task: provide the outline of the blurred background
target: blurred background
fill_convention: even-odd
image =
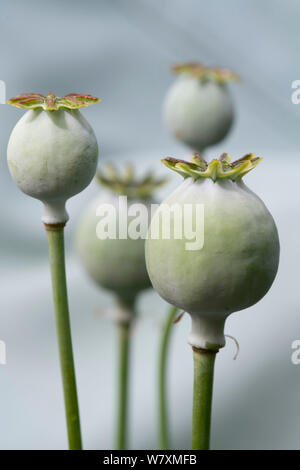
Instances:
[[[208,151],[209,156],[217,156],[225,150],[237,158],[250,151],[265,158],[260,167],[246,178],[248,185],[263,199],[275,218],[281,241],[281,261],[278,276],[270,292],[258,305],[229,317],[225,331],[239,340],[241,350],[237,361],[232,360],[235,350],[230,341],[217,357],[212,429],[212,449],[300,449],[300,366],[291,364],[292,340],[300,339],[299,248],[300,227],[299,214],[300,185],[299,132],[300,107],[291,103],[291,82],[300,78],[298,55],[300,3],[295,0],[236,0],[200,2],[196,0],[131,0],[71,1],[3,0],[1,4],[0,33],[0,79],[6,82],[8,98],[29,90],[44,93],[52,90],[60,96],[69,92],[86,92],[100,97],[103,103],[83,111],[96,133],[100,148],[100,161],[133,162],[140,171],[154,167],[163,176],[167,171],[160,165],[160,158],[169,154],[180,158],[189,156],[189,151],[170,136],[161,120],[161,105],[167,89],[174,79],[169,70],[171,64],[190,60],[231,68],[243,78],[243,83],[230,85],[237,116],[232,132],[222,144]],[[24,196],[11,180],[6,163],[6,147],[11,130],[24,111],[0,104],[0,188],[1,227],[0,234],[0,337],[7,345],[7,365],[0,365],[0,449],[64,449],[67,445],[62,392],[53,312],[46,237],[40,220],[42,209],[40,202]],[[86,449],[103,449],[112,447],[114,416],[116,341],[114,325],[104,318],[103,311],[112,304],[112,296],[94,286],[87,278],[73,252],[72,237],[81,211],[100,190],[95,182],[67,204],[71,219],[66,229],[67,269],[73,337],[84,445]],[[156,445],[156,387],[157,345],[166,304],[150,289],[139,299],[139,316],[133,336],[130,417],[130,447],[154,449]],[[192,354],[187,342],[190,324],[187,314],[174,328],[171,347],[169,385],[173,448],[189,449],[191,432]],[[170,185],[161,192],[161,197],[181,180],[174,175]]]

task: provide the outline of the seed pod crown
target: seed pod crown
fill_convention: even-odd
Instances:
[[[88,94],[70,93],[62,97],[57,96],[52,92],[50,92],[46,95],[38,93],[24,93],[17,96],[8,100],[8,104],[21,108],[26,109],[42,109],[46,111],[55,111],[61,109],[77,109],[91,105],[96,103],[100,101],[99,99]]]
[[[161,160],[163,164],[172,170],[178,173],[185,178],[189,177],[193,177],[195,180],[201,178],[211,178],[214,182],[218,179],[229,179],[233,181],[236,181],[240,179],[247,173],[257,166],[257,164],[263,159],[250,152],[238,160],[232,162],[232,157],[227,153],[223,153],[218,159],[214,159],[208,163],[200,154],[194,153],[191,158],[191,162],[170,157],[165,158]]]
[[[111,163],[107,163],[104,167],[102,171],[97,173],[97,178],[100,183],[115,193],[128,196],[130,198],[141,197],[145,198],[150,197],[155,190],[166,183],[167,179],[165,178],[158,178],[150,171],[140,178],[137,178],[133,167],[129,164],[124,168],[123,172],[118,171]]]
[[[222,84],[232,81],[239,82],[240,78],[237,74],[230,70],[226,68],[211,67],[205,66],[200,63],[196,62],[189,62],[187,63],[179,64],[172,66],[172,71],[176,74],[181,74],[193,77],[198,79],[202,81],[206,81],[210,80]]]

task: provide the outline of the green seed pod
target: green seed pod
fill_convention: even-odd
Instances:
[[[113,165],[107,165],[103,173],[98,175],[99,182],[109,190],[105,192],[92,201],[84,213],[79,223],[75,240],[75,247],[81,261],[91,278],[100,286],[112,291],[118,298],[132,303],[139,292],[151,286],[145,263],[144,248],[145,238],[148,227],[148,217],[151,205],[154,201],[152,197],[152,192],[166,180],[156,179],[150,174],[146,175],[142,180],[138,181],[134,178],[133,169],[128,166],[125,170],[123,175],[117,173]],[[135,219],[134,212],[137,204],[142,204],[145,209],[138,221],[141,227],[141,234],[143,238],[132,239],[127,233],[127,227],[130,231],[130,224]],[[104,226],[112,227],[113,237],[106,235],[102,230]],[[118,232],[122,222],[124,227]]]
[[[175,210],[171,212],[171,227],[169,240],[163,237],[159,210],[154,214],[146,243],[146,262],[149,276],[154,288],[168,302],[189,313],[192,318],[192,329],[189,341],[193,347],[205,349],[218,349],[225,345],[224,324],[227,316],[234,312],[247,308],[259,301],[269,289],[276,275],[279,261],[279,242],[277,230],[273,218],[264,204],[242,181],[242,177],[259,163],[260,159],[251,154],[233,163],[229,154],[223,154],[219,160],[212,160],[208,165],[199,155],[195,154],[192,163],[170,158],[164,159],[164,164],[184,176],[184,181],[161,205],[170,209],[175,207],[183,209],[181,213]],[[175,238],[173,228],[178,224],[192,223],[199,241],[202,237],[203,244],[195,249],[188,244],[186,238]],[[203,208],[203,219],[200,223],[191,218],[195,213],[197,205]],[[192,206],[192,216],[182,219],[185,204]],[[154,233],[160,233],[157,238],[152,237]]]
[[[166,124],[172,133],[177,139],[182,141],[196,151],[201,152],[206,148],[216,144],[222,140],[227,134],[232,126],[234,115],[232,100],[227,87],[227,82],[231,80],[238,80],[237,76],[228,70],[205,67],[199,64],[191,63],[173,67],[173,71],[180,75],[168,91],[164,105],[164,116]]]
[[[52,92],[45,96],[38,94],[24,94],[10,100],[8,103],[28,110],[18,122],[12,132],[8,144],[7,155],[10,172],[15,182],[22,191],[30,196],[40,200],[44,203],[44,214],[42,219],[45,224],[63,223],[69,219],[65,209],[65,201],[83,190],[90,182],[95,174],[98,156],[98,147],[96,138],[91,127],[78,109],[100,101],[89,95],[69,94],[62,98],[56,97]]]

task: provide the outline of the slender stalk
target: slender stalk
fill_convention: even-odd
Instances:
[[[129,372],[130,366],[129,362],[130,356],[130,340],[131,328],[135,315],[135,307],[136,295],[124,295],[124,291],[121,295],[117,295],[116,299],[118,307],[119,320],[117,321],[118,339],[118,364],[117,368],[118,372],[117,412],[117,420],[116,435],[115,448],[119,450],[125,450],[127,446],[128,420],[128,392]]]
[[[118,401],[117,424],[116,449],[121,450],[126,449],[127,443],[127,429],[128,407],[128,382],[129,360],[129,355],[130,343],[129,339],[130,335],[130,322],[118,322],[119,348],[118,380]]]
[[[65,407],[69,446],[69,450],[79,450],[82,448],[79,413],[74,364],[72,346],[67,293],[65,266],[64,241],[64,224],[57,224],[55,225],[45,225],[48,240],[50,261],[52,280],[53,295],[56,323],[60,360],[64,394]]]
[[[210,351],[193,348],[194,362],[194,384],[193,407],[193,419],[192,442],[192,450],[209,450],[210,442],[211,412],[212,404],[213,383],[214,367],[216,351]]]
[[[178,310],[177,307],[170,306],[167,318],[163,330],[161,338],[159,354],[159,365],[158,370],[159,374],[158,379],[158,419],[159,427],[158,431],[159,439],[159,449],[166,450],[169,448],[169,425],[168,421],[167,398],[166,388],[167,364],[168,353],[169,347],[172,328],[172,324]]]

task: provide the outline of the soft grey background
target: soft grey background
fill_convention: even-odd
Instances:
[[[212,447],[218,449],[300,449],[300,367],[291,364],[291,342],[299,337],[299,235],[299,129],[300,107],[291,103],[291,81],[300,78],[298,59],[300,3],[295,0],[211,0],[205,3],[194,0],[140,0],[64,1],[2,0],[1,5],[0,30],[0,78],[6,82],[8,97],[27,91],[55,91],[58,95],[73,91],[91,93],[102,98],[102,103],[83,111],[98,135],[101,159],[134,161],[140,170],[152,167],[165,174],[158,160],[165,155],[188,156],[187,150],[171,138],[161,122],[161,104],[165,93],[173,78],[169,72],[169,64],[180,61],[200,60],[207,64],[231,67],[243,77],[243,84],[230,86],[238,112],[235,127],[225,142],[208,152],[211,156],[227,151],[238,157],[252,150],[265,158],[264,162],[247,179],[249,186],[263,198],[273,214],[279,229],[282,248],[281,262],[278,276],[269,294],[256,306],[231,316],[225,330],[240,341],[241,351],[237,361],[233,361],[234,347],[230,341],[217,359],[212,432]],[[59,367],[53,315],[46,240],[40,220],[41,204],[21,194],[9,177],[6,161],[6,146],[11,130],[23,111],[0,104],[0,165],[1,211],[0,256],[1,261],[0,338],[7,343],[7,366],[0,366],[0,449],[32,449],[63,448],[67,446]],[[115,393],[115,334],[113,325],[102,317],[103,310],[112,303],[111,295],[99,291],[87,279],[72,251],[71,239],[80,211],[99,190],[94,183],[85,191],[67,205],[72,219],[67,228],[68,281],[84,443],[87,449],[110,448],[113,434],[113,401]],[[151,290],[140,298],[140,317],[133,336],[130,444],[131,448],[154,448],[156,444],[155,379],[158,338],[165,305]],[[186,340],[190,322],[187,317],[174,328],[170,366],[170,400],[173,447],[188,448],[190,439],[192,381],[192,355]],[[174,176],[173,185],[180,180]]]

